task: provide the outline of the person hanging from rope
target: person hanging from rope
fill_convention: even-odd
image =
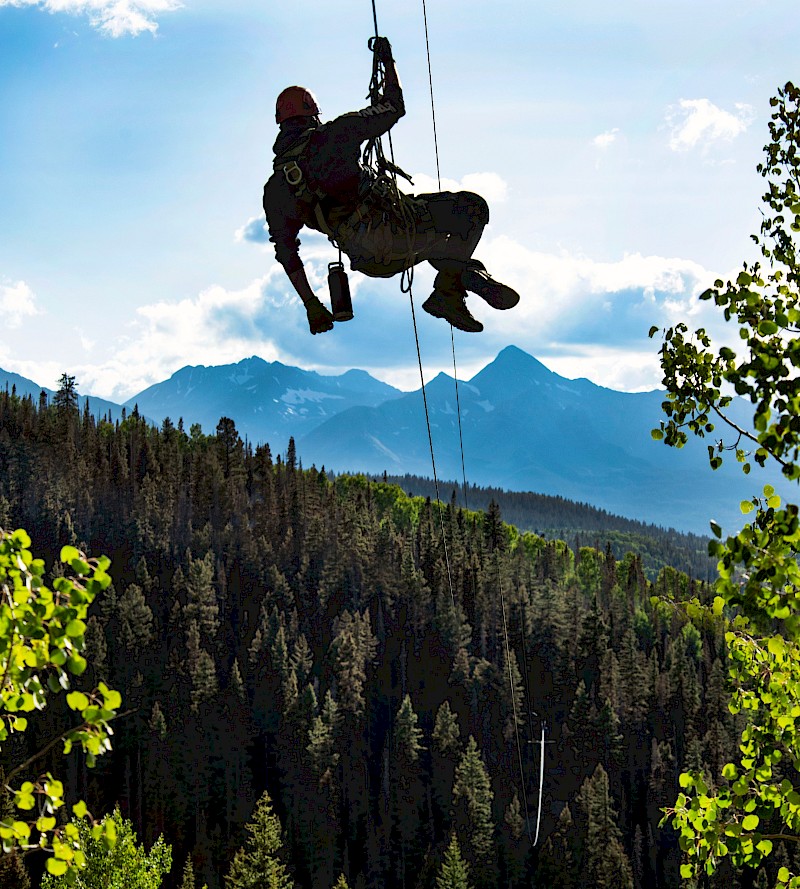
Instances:
[[[423,304],[424,311],[470,333],[484,329],[466,307],[467,292],[475,293],[496,309],[510,309],[520,301],[517,292],[493,279],[473,254],[489,219],[488,205],[480,195],[466,191],[407,195],[399,191],[386,172],[408,176],[379,154],[379,170],[372,169],[366,161],[369,148],[405,114],[403,93],[388,39],[376,36],[369,41],[374,57],[370,106],[321,124],[316,97],[305,87],[289,86],[277,96],[276,120],[281,129],[274,145],[274,171],[264,187],[263,206],[276,255],[305,306],[311,334],[332,330],[334,318],[310,287],[299,252],[298,235],[303,226],[322,232],[350,258],[351,268],[372,277],[392,277],[427,259],[437,271],[432,294]],[[362,159],[361,144],[369,144]],[[382,75],[382,83],[376,81],[376,73]]]

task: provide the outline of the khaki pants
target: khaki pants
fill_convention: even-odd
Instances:
[[[355,213],[336,228],[336,238],[343,252],[349,257],[351,268],[372,277],[390,277],[422,261],[428,261],[438,270],[437,283],[449,283],[459,277],[473,253],[489,218],[488,205],[479,195],[469,192],[440,192],[415,196],[400,194],[404,213],[384,200]],[[408,221],[408,229],[403,226],[403,215]]]

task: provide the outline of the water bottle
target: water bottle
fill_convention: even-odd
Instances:
[[[353,313],[348,278],[341,261],[329,263],[328,282],[333,318],[337,322],[353,319]]]

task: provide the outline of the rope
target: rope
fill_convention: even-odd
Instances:
[[[456,359],[454,341],[453,327],[451,324],[451,343],[453,359],[455,388],[457,407],[457,412],[462,473],[462,489],[464,501],[464,508],[468,510],[467,484],[465,474],[465,469],[463,439],[461,417]]]
[[[439,510],[441,533],[450,592],[455,616],[456,607],[449,556],[446,539],[438,479],[436,468],[430,420],[412,290],[413,280],[414,254],[412,229],[414,221],[399,194],[392,139],[388,132],[392,170],[392,184],[395,200],[400,209],[400,214],[403,221],[409,253],[401,277],[401,291],[409,294],[423,400],[437,503]],[[500,589],[504,632],[518,760],[528,835],[531,841],[530,821],[515,695],[505,604],[501,583]],[[423,9],[436,160],[438,185],[441,191],[441,183],[435,115],[426,6],[423,0]],[[451,324],[451,335],[462,466],[463,491],[466,507],[466,481],[464,465],[463,439],[453,329]],[[380,90],[383,82],[377,57],[374,57],[372,79],[370,85],[370,96],[374,98]],[[383,157],[381,139],[377,138],[364,152],[365,162],[370,162],[373,150],[379,162]],[[376,38],[378,33],[376,0],[372,0],[373,18]],[[540,776],[539,819],[541,814],[542,788],[543,775]],[[544,754],[544,741],[542,741],[542,761]],[[537,841],[539,825],[537,820]],[[530,706],[528,694],[528,711]]]
[[[442,541],[449,587],[454,615],[457,613],[449,554],[447,546],[438,479],[436,468],[430,418],[425,387],[418,332],[412,291],[414,259],[412,228],[414,221],[404,202],[400,199],[391,132],[388,135],[392,168],[392,183],[396,202],[399,207],[404,226],[409,253],[401,277],[401,291],[409,294],[423,400],[437,503],[439,515]],[[374,55],[373,75],[370,87],[371,94],[379,90],[382,83],[379,65]],[[376,0],[372,0],[372,5],[375,36],[379,37],[376,6]],[[379,159],[383,157],[380,137],[373,146]],[[365,155],[371,150],[368,146]]]
[[[515,728],[516,741],[525,812],[525,816],[529,839],[531,839],[530,826],[530,820],[528,810],[527,794],[524,776],[524,772],[516,706],[512,667],[504,597],[503,592],[502,577],[499,580],[504,632],[509,678],[510,692]]]
[[[523,663],[523,678],[525,690],[525,697],[527,705],[529,744],[533,745],[533,724],[532,720],[533,716],[538,715],[531,709],[530,702],[531,698],[527,652],[527,634],[525,616],[525,602],[520,599],[520,622],[521,644]],[[528,832],[530,838],[530,822],[528,822]],[[541,804],[541,790],[540,792],[540,806]]]
[[[543,782],[544,770],[544,761],[545,739],[546,724],[542,723],[541,746],[539,791],[537,822],[535,838],[533,842],[534,847],[538,841],[540,825],[542,801]]]
[[[422,0],[424,26],[431,106],[432,120],[438,188],[441,192],[441,180],[434,98],[430,49],[426,5],[426,0]],[[465,508],[468,508],[467,490],[465,470],[464,452],[459,393],[459,387],[454,340],[454,331],[451,323],[451,346],[453,359],[455,390],[456,396],[460,451],[462,471],[462,489]]]
[[[514,722],[518,761],[528,836],[531,841],[530,821],[519,728],[519,722],[517,714],[512,668],[510,647],[503,590],[501,580],[500,589],[504,633],[509,677],[510,692]],[[426,0],[422,0],[431,105],[438,188],[441,192],[441,181],[436,124],[431,61],[426,6]],[[467,491],[464,456],[463,439],[453,327],[451,323],[451,337],[457,410],[464,499],[465,508],[467,508]],[[541,787],[540,789],[539,807],[541,811]],[[528,697],[528,709],[530,712],[529,695]]]
[[[441,182],[439,161],[438,146],[433,89],[430,51],[426,9],[426,1],[422,0],[425,37],[431,101],[434,140],[438,187],[441,192]]]

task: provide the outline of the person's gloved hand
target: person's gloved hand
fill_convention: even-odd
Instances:
[[[311,298],[305,304],[310,331],[313,335],[331,330],[334,324],[333,317],[329,310],[325,307],[317,297]]]
[[[392,62],[392,49],[388,38],[377,36],[370,39],[370,46],[372,50],[378,57],[381,61],[388,62]]]

